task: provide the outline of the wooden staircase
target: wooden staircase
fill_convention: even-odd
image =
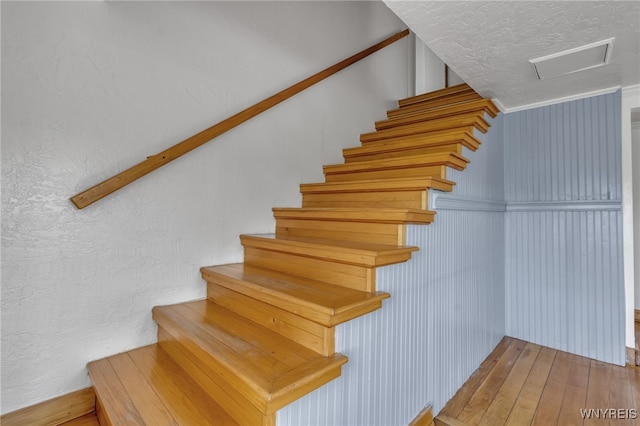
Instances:
[[[88,367],[96,393],[98,417],[102,425],[160,424],[201,425],[273,425],[279,409],[339,376],[347,356],[335,353],[334,326],[380,308],[389,294],[375,291],[376,267],[408,261],[417,247],[405,246],[405,225],[432,223],[435,213],[427,209],[427,190],[451,191],[455,183],[447,180],[447,169],[463,170],[470,161],[463,156],[463,147],[475,152],[481,143],[473,133],[488,131],[485,113],[494,118],[498,111],[490,100],[483,99],[465,84],[399,101],[399,108],[388,112],[388,120],[376,122],[376,132],[361,135],[362,147],[344,149],[345,164],[324,166],[326,182],[301,185],[302,208],[275,208],[276,232],[271,235],[241,235],[245,252],[245,263],[201,268],[202,275],[208,284],[208,299],[153,308],[153,317],[158,325],[158,343],[90,363]]]

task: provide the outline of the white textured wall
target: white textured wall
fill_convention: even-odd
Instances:
[[[632,144],[632,112],[640,110],[640,85],[622,87],[621,94],[621,152],[622,162],[621,166],[622,184],[622,202],[623,252],[625,290],[625,343],[628,348],[635,348],[635,327],[634,323],[635,289],[636,278],[637,274],[635,270],[635,251],[640,249],[640,247],[634,247],[634,236],[637,220],[635,219],[640,212],[634,209],[634,193],[636,186],[634,182],[634,168]]]
[[[238,234],[273,231],[272,206],[299,205],[298,183],[321,180],[321,164],[341,161],[341,147],[356,144],[358,133],[372,130],[374,121],[399,98],[407,96],[407,41],[399,42],[197,150],[94,205],[78,212],[69,201],[69,197],[214,123],[404,28],[401,22],[380,2],[41,2],[2,2],[2,413],[7,412],[90,385],[84,365],[89,361],[155,341],[151,306],[202,297],[206,289],[197,269],[203,265],[242,261]]]
[[[633,201],[633,208],[634,216],[633,220],[634,228],[634,247],[635,265],[634,269],[635,273],[634,282],[634,298],[635,296],[634,307],[635,310],[640,310],[640,122],[636,122],[632,124],[631,138],[632,142],[632,159]]]

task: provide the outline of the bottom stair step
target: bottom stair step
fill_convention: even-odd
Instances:
[[[279,409],[309,392],[341,375],[341,366],[348,361],[344,355],[338,354],[323,356],[256,323],[208,300],[202,300],[168,306],[154,307],[152,316],[158,324],[160,346],[179,362],[204,389],[221,404],[237,419],[250,412],[271,416]],[[252,419],[239,422],[257,424]]]
[[[97,397],[98,415],[102,425],[239,425],[227,413],[174,362],[172,358],[157,345],[151,345],[90,363],[88,367]]]

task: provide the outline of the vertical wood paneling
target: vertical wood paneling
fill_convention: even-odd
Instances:
[[[620,94],[616,93],[510,114],[505,117],[505,195],[507,206],[505,238],[506,260],[505,271],[506,333],[514,337],[611,363],[624,364],[624,287],[622,275],[622,242],[620,200]],[[529,208],[512,208],[519,203],[528,203]],[[610,201],[606,206],[597,202]]]
[[[440,210],[434,223],[428,226],[409,226],[407,230],[407,244],[419,246],[419,250],[408,263],[379,268],[377,272],[378,289],[391,293],[392,297],[384,302],[383,309],[336,327],[336,350],[350,357],[340,378],[278,412],[278,425],[406,425],[429,402],[437,413],[504,336],[504,212]],[[467,153],[472,162],[466,171],[453,177],[459,181],[453,193],[491,200],[503,200],[502,117],[497,118],[478,152]]]
[[[620,171],[620,93],[615,93],[508,114],[505,118],[505,199],[511,201],[621,200]]]
[[[454,172],[449,176],[458,183],[451,195],[474,200],[507,200],[507,214],[496,211],[439,210],[434,225],[408,227],[407,242],[422,247],[408,263],[379,269],[378,288],[393,294],[382,310],[337,327],[337,349],[351,357],[342,377],[279,412],[278,423],[295,425],[405,425],[427,403],[432,403],[436,414],[505,333],[526,340],[608,362],[624,363],[623,297],[620,198],[620,176],[619,93],[510,114],[497,119],[478,152],[464,154],[473,161],[464,172]]]

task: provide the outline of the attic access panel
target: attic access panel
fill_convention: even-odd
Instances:
[[[603,66],[609,63],[611,55],[614,38],[605,40],[568,50],[530,60],[536,72],[538,79],[542,80],[558,76]]]

